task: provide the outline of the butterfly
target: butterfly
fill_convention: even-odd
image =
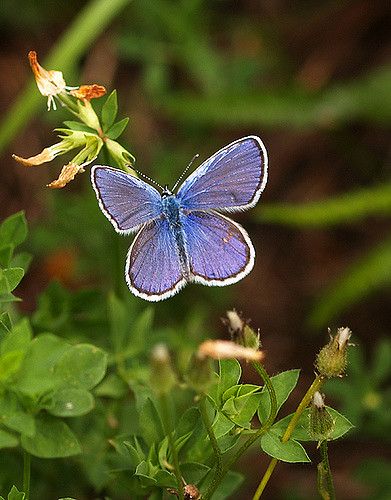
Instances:
[[[181,177],[172,190],[161,188],[162,192],[141,179],[117,169],[106,166],[96,165],[91,169],[91,180],[101,209],[118,233],[126,235],[137,232],[127,254],[125,276],[128,287],[133,294],[148,301],[158,301],[174,296],[186,283],[193,282],[211,286],[224,286],[238,282],[250,272],[254,265],[255,249],[247,233],[240,225],[221,213],[241,211],[253,207],[258,201],[267,181],[267,153],[264,145],[258,136],[249,136],[235,141],[221,149],[201,164],[181,185],[175,195],[174,191]]]

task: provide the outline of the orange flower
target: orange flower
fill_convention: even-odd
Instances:
[[[78,88],[70,91],[71,95],[81,100],[85,101],[89,101],[94,98],[98,98],[106,94],[106,87],[96,84],[91,84],[89,85],[82,85]]]

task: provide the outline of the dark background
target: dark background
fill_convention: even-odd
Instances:
[[[130,2],[95,39],[64,77],[69,84],[98,83],[118,91],[120,116],[130,116],[130,123],[120,140],[137,157],[137,167],[162,184],[172,184],[196,152],[202,160],[232,140],[251,134],[260,135],[268,150],[270,163],[269,182],[256,208],[235,218],[247,228],[258,254],[252,274],[228,289],[208,289],[192,284],[178,296],[156,306],[158,321],[165,325],[182,324],[190,314],[205,320],[207,334],[227,335],[219,319],[228,306],[237,308],[261,331],[268,370],[273,373],[291,368],[303,368],[299,388],[292,397],[297,400],[313,378],[315,353],[328,340],[327,327],[349,326],[364,360],[360,374],[343,380],[341,384],[356,383],[356,406],[347,403],[346,392],[338,398],[332,390],[328,399],[358,426],[347,438],[330,446],[330,459],[339,498],[382,498],[377,479],[363,475],[378,459],[387,472],[386,454],[390,420],[385,417],[388,394],[383,386],[364,385],[371,377],[371,360],[381,341],[389,335],[391,325],[390,292],[390,242],[376,258],[375,250],[389,238],[391,202],[387,199],[383,210],[371,210],[371,193],[367,197],[368,216],[352,217],[331,226],[322,220],[327,218],[327,203],[315,224],[305,226],[274,223],[267,209],[283,202],[298,205],[327,200],[390,183],[390,70],[386,67],[391,51],[388,2],[358,1],[182,1],[161,0],[154,2]],[[25,170],[11,159],[11,152],[28,158],[56,141],[52,130],[68,117],[64,110],[46,113],[43,97],[37,111],[27,116],[23,126],[5,146],[1,156],[0,207],[2,218],[23,208],[31,228],[29,246],[35,258],[20,290],[24,312],[34,311],[38,294],[55,278],[72,290],[91,285],[109,286],[110,256],[104,253],[112,231],[105,218],[98,212],[87,174],[79,175],[71,185],[53,193],[44,186],[56,177],[65,161],[61,158],[48,165]],[[17,10],[13,1],[3,0],[0,10],[0,108],[3,131],[14,102],[31,77],[26,54],[35,49],[43,61],[85,3],[19,0]],[[271,481],[267,498],[314,498],[315,478],[313,467],[280,464]],[[246,473],[245,488],[237,498],[248,498],[254,490],[268,459],[258,459],[255,450],[238,467]],[[359,265],[363,269],[341,293],[335,289]],[[371,255],[380,269],[374,278],[367,260]],[[125,252],[130,240],[121,240],[121,253]],[[327,300],[338,305],[327,310]],[[354,212],[354,199],[347,198]]]

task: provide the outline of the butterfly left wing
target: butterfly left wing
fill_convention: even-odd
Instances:
[[[123,234],[128,234],[138,229],[142,224],[156,218],[160,217],[162,211],[161,196],[157,190],[142,180],[134,176],[114,168],[98,165],[91,168],[91,180],[101,209],[104,214],[110,221],[118,233]]]
[[[255,206],[266,184],[267,178],[267,152],[261,140],[255,136],[250,136],[238,140],[221,149],[198,167],[182,184],[177,195],[183,209],[188,210],[207,210],[211,209],[229,211],[243,210]]]
[[[125,270],[125,276],[129,289],[137,296],[149,301],[159,301],[167,298],[178,292],[186,283],[174,235],[166,219],[162,218],[147,223],[136,236],[128,252]]]
[[[240,280],[250,272],[254,265],[255,251],[250,239],[246,232],[241,226],[230,219],[220,214],[210,212],[194,211],[185,216],[182,221],[188,254],[190,271],[193,281],[206,285],[223,286],[235,283]]]

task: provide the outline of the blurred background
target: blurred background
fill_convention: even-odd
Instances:
[[[34,86],[27,58],[28,50],[35,50],[46,69],[62,69],[68,85],[98,83],[118,91],[120,118],[130,116],[130,123],[119,141],[137,157],[136,167],[160,183],[172,185],[196,152],[204,159],[233,140],[250,134],[259,135],[269,151],[270,167],[268,184],[257,207],[234,218],[246,227],[258,252],[253,272],[237,285],[223,289],[191,285],[173,299],[155,305],[156,325],[196,338],[194,331],[202,330],[202,336],[227,336],[220,319],[227,308],[235,307],[260,330],[270,373],[293,368],[303,368],[297,400],[313,378],[315,353],[328,339],[327,327],[350,326],[354,344],[347,378],[325,386],[327,402],[339,409],[357,426],[347,438],[330,446],[330,458],[339,498],[390,498],[391,465],[387,458],[391,428],[390,391],[391,265],[391,185],[389,128],[391,119],[390,14],[388,1],[338,1],[227,0],[81,1],[19,0],[17,10],[12,0],[2,0],[0,10],[1,31],[0,46],[0,144],[1,152],[0,209],[2,218],[24,209],[31,228],[27,248],[35,257],[19,291],[22,311],[30,313],[37,309],[38,297],[54,279],[73,292],[95,287],[105,291],[119,285],[129,238],[118,238],[99,210],[86,172],[62,190],[52,191],[44,186],[57,177],[65,158],[28,170],[11,160],[12,153],[29,158],[57,140],[53,130],[69,117],[65,110],[46,112],[46,102]],[[315,497],[315,472],[308,466],[279,465],[264,498],[306,499]],[[249,498],[269,460],[253,451],[237,467],[246,473],[245,485],[235,498]],[[88,341],[99,343],[92,331]],[[139,309],[146,305],[133,297]]]

